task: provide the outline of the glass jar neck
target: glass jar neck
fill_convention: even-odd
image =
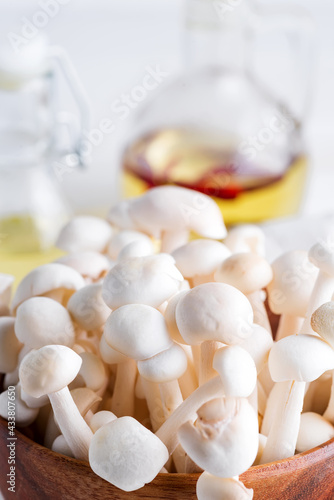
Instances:
[[[211,66],[209,65],[222,66],[235,70],[244,70],[246,65],[246,56],[248,25],[248,20],[250,12],[249,2],[245,6],[243,0],[235,0],[230,2],[226,2],[222,0],[188,0],[186,6],[185,54],[185,61],[188,67]]]

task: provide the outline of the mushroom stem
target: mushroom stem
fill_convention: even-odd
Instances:
[[[135,387],[137,372],[137,363],[132,359],[130,358],[122,363],[118,363],[114,390],[111,405],[111,410],[117,417],[128,416],[134,416]]]
[[[154,433],[158,430],[164,421],[164,414],[163,407],[160,394],[159,385],[153,382],[151,382],[142,377],[142,386],[144,391],[147,404],[149,411],[152,428]]]
[[[282,398],[278,403],[276,399],[276,410],[268,436],[268,439],[261,458],[260,463],[262,464],[290,457],[294,455],[297,441],[300,423],[300,416],[302,411],[306,382],[292,381],[286,382],[278,382],[282,385],[280,389],[280,394]]]
[[[196,411],[206,402],[210,400],[224,395],[224,389],[220,377],[218,375],[200,387],[187,398],[162,425],[156,433],[157,437],[165,444],[170,454],[174,451],[178,444],[177,432],[179,427],[189,420],[195,420],[196,416]]]
[[[88,454],[90,442],[93,434],[90,428],[82,417],[77,407],[74,402],[69,390],[68,386],[56,392],[48,394],[56,420],[66,441],[77,459],[88,461]]]
[[[205,341],[201,343],[201,355],[199,367],[199,385],[203,385],[205,383],[209,380],[215,377],[217,373],[213,368],[213,360],[215,353],[218,349],[224,345],[220,342],[214,341],[208,340],[210,341]]]
[[[183,401],[183,399],[179,384],[177,380],[173,380],[173,381],[161,383],[159,385],[160,392],[165,418],[167,419]]]
[[[334,369],[332,372],[332,378],[331,393],[329,401],[326,409],[323,415],[323,417],[331,423],[334,424]]]
[[[272,332],[270,323],[263,299],[263,290],[258,290],[246,295],[252,307],[254,314],[254,323],[255,323],[263,327],[271,333]]]
[[[167,253],[172,253],[175,249],[180,247],[188,242],[189,232],[187,229],[183,230],[178,230],[168,231],[166,230],[162,232],[161,239],[161,248],[160,252]]]
[[[307,334],[316,335],[313,330],[311,326],[311,317],[314,311],[320,307],[323,304],[331,300],[333,294],[334,286],[334,281],[333,277],[320,270],[316,281],[310,298],[306,315],[299,334]]]
[[[298,334],[302,326],[304,319],[300,317],[286,314],[282,314],[279,323],[278,328],[275,339],[277,341],[289,335]]]

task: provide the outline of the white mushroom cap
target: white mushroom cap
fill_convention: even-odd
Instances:
[[[118,309],[111,314],[105,325],[104,334],[105,340],[111,347],[124,355],[137,360],[142,360],[147,359],[171,347],[172,343],[162,314],[152,307],[140,304],[129,304]]]
[[[170,335],[173,340],[184,345],[185,341],[180,334],[176,321],[176,308],[178,303],[183,296],[188,293],[189,290],[183,290],[171,297],[167,304],[164,314],[165,319],[168,330]]]
[[[316,413],[311,412],[301,413],[300,427],[296,447],[297,452],[303,452],[311,449],[318,446],[334,437],[334,428],[332,424],[328,422],[325,418],[320,415]]]
[[[38,398],[44,395],[59,391],[69,385],[79,372],[82,361],[81,357],[68,347],[59,345],[49,345],[36,350],[30,351],[23,359],[19,370],[19,374],[21,385],[25,392],[34,397]]]
[[[72,346],[75,340],[75,333],[71,318],[66,309],[59,303],[47,297],[32,297],[24,302],[18,307],[15,325],[15,333],[18,339],[24,344],[32,348],[39,348],[46,345],[57,344]]]
[[[330,344],[334,350],[334,302],[331,301],[324,304],[317,309],[313,314],[311,318],[311,325],[313,330],[317,333]]]
[[[155,254],[154,253],[154,247],[152,242],[148,237],[148,241],[142,240],[133,241],[124,247],[120,252],[118,256],[118,262],[129,258],[138,257],[143,257]]]
[[[9,306],[11,297],[12,285],[14,281],[14,276],[8,274],[0,273],[0,316],[4,316],[9,314]]]
[[[85,282],[81,275],[75,270],[62,264],[52,263],[40,266],[32,270],[20,283],[13,298],[12,309],[15,310],[21,303],[30,298],[36,296],[41,296],[55,290],[62,289],[71,294],[75,291],[85,286]]]
[[[18,363],[18,357],[22,344],[17,338],[15,334],[14,327],[15,319],[11,317],[3,316],[0,319],[0,373],[6,373],[14,371]]]
[[[213,421],[200,418],[193,425],[190,421],[181,426],[178,432],[178,437],[181,445],[185,451],[198,466],[216,476],[228,478],[240,475],[252,465],[256,457],[258,448],[258,416],[246,398],[221,398],[220,403],[220,408]]]
[[[178,303],[176,309],[176,322],[181,335],[186,342],[191,345],[197,345],[206,340],[213,340],[229,344],[234,344],[239,343],[250,335],[252,331],[253,311],[248,299],[238,290],[230,285],[219,283],[207,283],[196,287],[183,296]]]
[[[187,357],[185,352],[182,347],[175,343],[168,349],[157,354],[149,359],[138,361],[138,370],[141,376],[147,380],[158,383],[163,383],[178,379],[183,375],[187,368]]]
[[[231,478],[222,478],[214,476],[205,471],[199,476],[196,486],[197,500],[252,500],[253,496],[253,489],[247,489],[239,480]]]
[[[21,388],[19,383],[15,388],[15,424],[19,427],[25,427],[30,425],[37,417],[39,412],[38,408],[29,408],[21,398]],[[8,420],[9,401],[8,396],[8,391],[6,390],[0,394],[0,416],[6,420]]]
[[[112,227],[104,220],[100,218],[92,216],[77,216],[72,219],[64,226],[59,235],[56,244],[57,247],[66,252],[72,253],[86,251],[104,252],[106,249],[113,232]]]
[[[107,376],[105,367],[101,359],[97,355],[88,352],[84,352],[78,355],[83,359],[77,376],[75,380],[82,379],[84,383],[84,385],[94,391],[98,391],[104,384]]]
[[[224,244],[217,241],[205,239],[197,239],[199,240],[194,240],[178,248],[172,252],[172,256],[174,257],[176,266],[185,278],[191,278],[195,276],[209,275],[214,272],[225,259],[231,255],[230,251]]]
[[[255,364],[253,359],[249,353],[238,345],[222,347],[216,351],[213,361],[213,368],[219,373],[224,389],[224,394],[228,397],[248,397],[254,390],[257,380],[257,373]]]
[[[79,327],[87,331],[94,331],[102,327],[105,323],[111,312],[110,308],[105,303],[102,297],[102,284],[97,283],[85,286],[73,294],[69,300],[67,306],[68,311]]]
[[[334,351],[325,341],[318,337],[300,334],[301,335],[293,335],[283,338],[273,345],[269,355],[268,365],[272,379],[276,382],[281,382],[291,380],[310,382],[320,377],[325,371],[334,369]]]
[[[254,253],[248,252],[250,253],[240,253],[232,255],[223,261],[215,273],[215,280],[221,282],[229,284],[237,288],[245,294],[250,294],[258,290],[265,288],[272,279],[273,275],[270,264],[266,260],[266,259]]]
[[[146,304],[155,307],[157,307],[176,293],[183,278],[181,274],[174,265],[174,260],[170,255],[164,254],[128,259],[120,262],[108,273],[104,280],[102,294],[104,300],[111,309],[115,309],[129,303],[136,304]]]
[[[117,417],[110,411],[105,410],[101,410],[93,415],[89,422],[90,427],[94,433],[100,428],[105,425],[117,419]]]
[[[56,437],[52,444],[51,449],[53,452],[61,454],[70,457],[74,458],[74,455],[65,438],[61,433],[60,435]]]
[[[334,250],[333,246],[332,235],[329,235],[327,241],[320,241],[313,245],[309,251],[308,255],[311,262],[324,273],[334,278]]]
[[[104,277],[109,270],[111,265],[107,257],[97,252],[89,251],[81,252],[73,254],[69,254],[59,258],[56,262],[70,267],[74,269],[79,272],[84,279],[88,282],[94,282],[99,280]]]
[[[221,239],[225,237],[227,232],[223,221],[221,213],[216,203],[208,196],[198,192],[184,188],[175,186],[160,186],[149,190],[142,196],[122,203],[111,209],[108,217],[109,221],[128,229],[138,229],[159,239],[163,231],[178,231],[186,228],[195,232],[199,235],[208,238],[217,239]]]
[[[254,361],[256,366],[257,372],[260,373],[260,372],[268,361],[269,352],[273,345],[273,339],[271,333],[263,327],[254,323],[253,327],[252,334],[247,338],[240,343],[239,346],[246,350],[250,354]]]
[[[109,243],[107,252],[110,258],[117,261],[120,252],[127,246],[131,243],[140,241],[146,243],[148,248],[153,247],[151,239],[147,235],[142,233],[138,231],[130,230],[123,230],[113,235]]]
[[[263,231],[259,226],[251,224],[242,224],[229,229],[229,231],[224,241],[225,245],[230,249],[232,253],[251,252],[263,256],[265,255],[265,235]]]
[[[310,262],[306,251],[299,250],[295,250],[286,253],[277,258],[272,264],[273,278],[267,287],[269,305],[271,310],[276,314],[284,314],[302,317],[306,315],[308,305],[318,272],[318,269]]]
[[[114,349],[107,343],[105,339],[104,333],[101,337],[100,342],[99,349],[102,360],[107,364],[118,364],[127,361],[129,358]]]
[[[101,477],[117,487],[125,491],[133,491],[140,488],[154,479],[168,459],[169,455],[166,447],[159,438],[143,426],[136,420],[130,417],[121,417],[101,427],[93,436],[89,450],[89,463],[94,472]]]

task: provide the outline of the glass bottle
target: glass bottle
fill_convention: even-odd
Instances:
[[[311,36],[311,24],[307,15],[297,8],[272,7],[263,9],[256,2],[237,0],[188,0],[186,12],[186,67],[184,72],[142,108],[135,118],[129,142],[123,157],[123,175],[125,195],[135,196],[156,185],[174,184],[198,190],[214,197],[221,208],[227,223],[254,222],[295,212],[299,207],[305,182],[307,163],[302,137],[302,126],[305,116],[305,103],[309,101],[307,66]],[[257,43],[277,32],[287,39],[289,44],[289,60],[294,71],[288,74],[288,82],[282,95],[281,85],[268,80]]]

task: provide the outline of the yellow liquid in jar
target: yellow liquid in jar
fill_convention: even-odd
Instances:
[[[177,130],[165,130],[146,136],[135,143],[125,152],[123,168],[123,193],[125,197],[139,196],[152,187],[165,184],[178,185],[198,190],[212,196],[220,208],[227,224],[259,222],[269,219],[290,215],[298,211],[304,191],[308,167],[307,157],[301,155],[292,159],[280,175],[273,175],[269,172],[259,172],[253,165],[237,170],[233,168],[233,150],[225,149],[219,144],[202,140],[199,135]]]

